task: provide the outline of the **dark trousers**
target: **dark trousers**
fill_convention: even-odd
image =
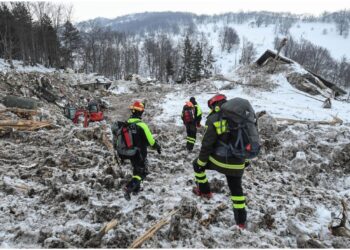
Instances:
[[[245,207],[245,197],[243,193],[242,184],[242,177],[232,176],[226,175],[227,180],[228,184],[231,194],[231,200],[233,204],[233,208],[235,220],[237,224],[245,224],[247,215]]]
[[[187,135],[186,140],[186,146],[187,150],[191,151],[193,148],[196,140],[196,136],[197,130],[195,122],[190,124],[186,124],[186,131]]]
[[[137,192],[140,190],[140,186],[141,182],[146,176],[146,159],[145,157],[141,157],[141,154],[137,154],[134,158],[130,159],[133,167],[133,176],[132,178],[126,186],[127,193],[128,192]]]
[[[226,175],[228,185],[231,193],[231,197],[232,205],[234,213],[234,217],[237,224],[245,224],[247,215],[245,207],[245,197],[243,193],[242,184],[242,176],[236,176]],[[197,185],[198,185],[200,192],[205,193],[210,193],[210,187],[209,182],[206,176],[205,169],[194,164],[195,180]],[[207,164],[211,164],[210,162]]]

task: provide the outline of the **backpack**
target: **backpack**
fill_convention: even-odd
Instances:
[[[195,119],[195,109],[193,107],[189,107],[187,105],[184,109],[183,114],[183,119],[185,124],[187,124],[192,123]]]
[[[121,159],[130,159],[134,157],[139,151],[139,148],[134,145],[133,135],[137,134],[137,127],[136,123],[128,124],[130,123],[124,122],[118,122],[114,124],[113,123],[112,130],[114,137],[114,146],[118,154]]]
[[[251,105],[248,100],[240,98],[234,98],[229,100],[222,105],[220,109],[221,119],[225,119],[227,122],[229,137],[229,143],[227,144],[220,140],[217,149],[216,153],[221,156],[229,157],[233,157],[241,159],[252,159],[258,155],[261,147],[259,137],[257,125],[257,119],[254,111]]]

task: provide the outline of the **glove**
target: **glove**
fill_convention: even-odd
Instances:
[[[161,146],[156,142],[155,141],[154,148],[156,149],[159,155],[160,153],[161,155]]]
[[[197,128],[200,128],[201,126],[202,125],[198,122],[196,125]]]

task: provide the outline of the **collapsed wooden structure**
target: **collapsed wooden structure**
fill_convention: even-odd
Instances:
[[[292,60],[286,57],[279,55],[275,52],[271,50],[267,50],[256,60],[256,64],[261,67],[265,65],[269,62],[276,59],[280,62],[287,64],[290,64],[297,63]],[[316,84],[313,78],[314,77],[319,80],[321,82],[327,87],[333,91],[334,91],[335,96],[343,95],[347,93],[347,92],[339,87],[334,83],[317,74],[306,68],[304,68],[307,72],[313,76],[313,77],[308,77],[307,75],[304,76],[308,79],[307,80],[314,84]]]
[[[11,112],[15,114],[19,117],[22,118],[26,118],[24,119],[10,119],[6,117],[5,118],[0,116],[0,131],[18,130],[19,131],[34,131],[43,128],[52,128],[54,127],[52,123],[48,121],[41,121],[33,120],[33,116],[37,115],[39,111],[35,110],[27,109],[11,108],[8,108],[0,110],[0,115],[5,113],[7,112]]]

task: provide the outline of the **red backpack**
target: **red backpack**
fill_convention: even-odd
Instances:
[[[185,124],[187,124],[192,123],[195,119],[195,111],[193,107],[188,107],[189,106],[185,107],[185,108],[183,112],[183,119]]]

